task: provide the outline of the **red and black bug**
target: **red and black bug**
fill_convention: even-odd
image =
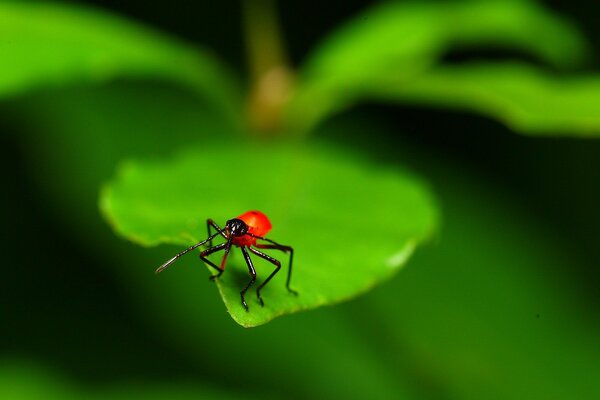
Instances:
[[[259,211],[249,211],[235,218],[227,221],[225,227],[221,228],[211,219],[207,219],[208,238],[194,245],[179,253],[157,268],[156,273],[160,273],[185,254],[207,243],[208,247],[199,254],[201,260],[219,272],[209,278],[213,280],[220,277],[224,271],[228,255],[232,246],[236,246],[240,248],[248,268],[251,279],[241,292],[241,303],[248,312],[248,306],[245,299],[245,293],[256,280],[256,272],[252,261],[249,252],[274,264],[276,268],[257,289],[256,293],[261,306],[265,306],[260,292],[264,287],[280,270],[281,264],[278,260],[256,249],[273,249],[282,251],[290,254],[286,289],[296,296],[297,292],[290,288],[290,282],[292,270],[293,254],[293,247],[279,244],[272,240],[264,237],[273,227],[266,215]],[[219,267],[211,261],[206,256],[224,249],[224,254]],[[219,235],[226,239],[226,242],[212,247],[212,240]],[[264,244],[257,243],[257,240],[268,242]],[[217,232],[213,234],[210,229],[214,228]]]

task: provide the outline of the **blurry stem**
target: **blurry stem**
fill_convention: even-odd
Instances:
[[[293,75],[291,70],[288,66],[287,58],[282,42],[282,36],[275,7],[275,0],[242,0],[243,8],[244,35],[246,40],[247,55],[250,72],[250,87],[248,103],[248,118],[252,131],[263,134],[275,134],[279,128],[282,109],[289,99],[293,81]]]

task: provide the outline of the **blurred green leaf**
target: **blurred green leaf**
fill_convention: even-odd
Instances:
[[[93,388],[84,388],[67,379],[54,371],[29,362],[3,359],[0,364],[0,398],[15,400],[49,400],[58,399],[62,400],[77,399],[163,399],[167,398],[175,400],[202,399],[227,399],[254,398],[246,393],[242,394],[231,391],[213,388],[212,386],[186,383],[168,384],[122,382],[118,385],[97,386]]]
[[[193,244],[206,237],[205,219],[210,217],[221,223],[250,209],[259,209],[268,214],[274,225],[271,238],[280,243],[294,246],[295,252],[292,287],[301,293],[297,298],[285,290],[287,255],[278,256],[283,262],[283,272],[262,292],[266,307],[260,307],[252,290],[247,293],[250,311],[246,313],[240,302],[240,290],[249,279],[247,270],[239,256],[230,260],[228,270],[217,283],[230,314],[241,325],[248,327],[260,325],[280,315],[345,300],[369,289],[379,282],[389,277],[403,266],[417,244],[430,235],[436,224],[436,209],[429,191],[415,178],[398,170],[372,165],[329,147],[299,147],[219,143],[185,153],[170,162],[128,162],[121,168],[116,179],[105,188],[101,200],[102,211],[118,233],[143,245],[155,245],[159,243]],[[255,260],[260,281],[273,269],[271,264]],[[157,260],[157,267],[165,260]]]
[[[231,77],[224,69],[207,51],[184,44],[174,39],[134,23],[98,10],[66,5],[37,2],[2,2],[0,7],[0,52],[2,59],[0,66],[0,97],[14,95],[42,87],[66,85],[76,83],[97,83],[121,77],[163,79],[177,82],[207,97],[233,118],[238,119],[239,107],[239,95]]]
[[[302,129],[312,126],[329,114],[352,104],[382,76],[393,76],[400,80],[408,81],[433,65],[450,49],[477,46],[509,48],[532,54],[554,66],[565,67],[580,64],[586,56],[587,50],[586,42],[571,24],[532,2],[510,1],[489,1],[481,2],[466,1],[446,3],[411,3],[391,2],[378,5],[364,13],[328,38],[316,51],[303,68],[296,95],[291,104],[288,117],[290,125]]]
[[[144,400],[199,400],[206,399],[210,400],[229,399],[259,399],[256,395],[247,391],[233,390],[225,385],[221,385],[217,387],[209,383],[200,384],[196,383],[179,383],[171,384],[151,382],[145,382],[143,383],[126,383],[118,386],[114,386],[97,390],[87,398],[102,400],[106,399],[115,400],[133,400],[137,399]]]
[[[68,381],[63,378],[55,376],[49,373],[38,366],[28,362],[11,360],[1,359],[0,368],[0,398],[6,399],[33,400],[40,400],[67,399],[76,398],[76,391],[71,388]]]
[[[533,54],[545,61],[558,66],[567,66],[580,63],[585,57],[587,46],[580,34],[567,22],[534,3],[518,1],[488,1],[482,2],[464,1],[460,2],[437,3],[425,2],[417,3],[385,2],[362,14],[329,37],[315,52],[307,62],[304,70],[309,78],[321,77],[328,80],[338,80],[342,83],[358,83],[370,80],[382,72],[389,72],[399,67],[412,68],[409,64],[423,59],[429,65],[451,48],[471,46],[486,46],[516,48]]]
[[[515,130],[534,135],[550,134],[563,135],[598,136],[600,132],[600,75],[568,78],[562,78],[523,64],[478,64],[449,67],[437,67],[409,81],[398,81],[393,79],[382,82],[380,86],[372,91],[375,97],[427,105],[432,105],[476,111],[503,121]]]

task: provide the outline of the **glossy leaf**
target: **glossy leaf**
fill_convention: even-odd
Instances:
[[[513,129],[533,135],[544,134],[591,136],[600,136],[600,75],[564,78],[546,73],[530,66],[518,64],[473,64],[453,67],[438,67],[408,82],[391,80],[383,83],[374,91],[375,97],[391,100],[475,111],[503,121]]]
[[[298,147],[219,143],[182,154],[170,162],[129,162],[123,165],[117,176],[103,191],[101,209],[118,233],[141,244],[175,243],[183,247],[200,241],[207,236],[205,219],[210,217],[221,223],[250,209],[259,209],[269,215],[274,227],[269,237],[280,243],[293,246],[295,250],[292,287],[301,294],[296,297],[286,291],[287,255],[271,251],[283,264],[282,272],[262,292],[266,305],[261,308],[252,289],[246,294],[250,309],[247,313],[240,303],[240,291],[249,280],[248,271],[238,250],[229,261],[227,270],[217,284],[230,314],[241,325],[248,327],[262,324],[280,315],[342,301],[366,291],[399,270],[405,263],[418,243],[430,235],[436,224],[436,208],[427,188],[415,178],[396,169],[374,165],[325,146]],[[273,265],[254,257],[260,283],[273,269]],[[163,274],[176,274],[177,264]],[[157,260],[156,267],[166,260]]]
[[[358,100],[381,76],[392,76],[407,82],[437,63],[442,56],[451,49],[477,46],[490,48],[508,48],[531,54],[555,66],[564,67],[580,64],[586,56],[587,46],[580,34],[567,22],[531,2],[509,1],[492,1],[478,2],[467,1],[446,3],[433,2],[417,3],[390,2],[381,4],[362,14],[329,37],[308,60],[303,68],[296,95],[291,104],[288,117],[290,126],[307,129],[331,113],[344,108]]]
[[[98,83],[121,77],[162,79],[181,83],[211,100],[225,112],[235,118],[238,113],[238,94],[232,86],[232,79],[208,52],[189,46],[169,37],[134,23],[98,10],[41,2],[2,2],[0,6],[0,52],[2,59],[0,66],[0,97],[20,94],[37,88],[78,83]]]

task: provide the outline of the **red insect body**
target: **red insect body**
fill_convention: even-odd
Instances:
[[[210,276],[211,280],[218,279],[224,271],[228,255],[232,246],[240,247],[252,278],[240,292],[242,305],[248,312],[248,305],[245,299],[245,295],[248,289],[257,279],[256,272],[250,257],[250,253],[272,264],[276,267],[266,279],[260,284],[256,290],[258,300],[263,307],[264,303],[260,291],[275,275],[281,269],[281,262],[257,249],[268,249],[282,251],[289,254],[288,276],[286,283],[287,290],[292,294],[297,295],[297,292],[290,288],[293,254],[294,250],[291,246],[283,245],[265,237],[272,227],[270,222],[266,215],[259,211],[248,211],[237,217],[227,221],[224,230],[211,219],[207,219],[208,238],[191,246],[177,254],[157,268],[156,273],[160,273],[182,256],[208,243],[208,247],[200,252],[200,259],[207,265],[217,270],[219,272]],[[225,251],[219,266],[207,257],[218,251]],[[227,242],[212,246],[212,239],[225,237]],[[267,243],[257,244],[257,239]],[[216,230],[213,234],[212,229]]]
[[[248,232],[257,236],[264,236],[273,228],[269,220],[265,214],[259,211],[249,211],[237,217],[237,218],[243,221],[248,227]],[[234,245],[241,246],[248,246],[255,245],[257,239],[249,235],[245,235],[240,237],[235,237],[232,242]]]

